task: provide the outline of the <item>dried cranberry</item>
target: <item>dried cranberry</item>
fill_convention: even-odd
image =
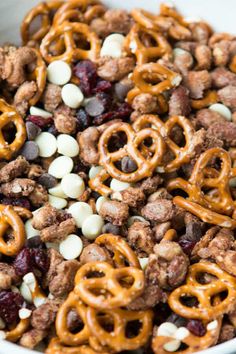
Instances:
[[[110,90],[111,90],[112,86],[112,85],[109,81],[103,80],[99,80],[101,81],[98,81],[96,86],[93,90],[93,93],[106,92]]]
[[[54,123],[52,118],[44,118],[40,116],[29,115],[27,118],[28,121],[30,121],[36,125],[41,128],[44,128],[49,126]]]
[[[18,293],[9,291],[0,291],[0,316],[7,325],[11,325],[15,323],[18,319],[18,313],[22,306],[24,302],[24,300],[22,296]]]
[[[118,107],[116,114],[117,114],[116,118],[123,119],[127,118],[131,115],[132,111],[132,109],[129,104],[125,102],[125,103],[120,104]]]
[[[110,111],[112,112],[108,112],[98,116],[94,118],[93,123],[93,124],[98,126],[106,122],[111,120],[116,119],[116,112],[114,111]]]
[[[100,125],[108,121],[115,119],[121,119],[123,120],[129,117],[132,112],[132,110],[130,106],[126,103],[122,103],[122,104],[115,108],[114,109],[114,110],[100,115],[94,118],[93,123],[96,125]]]
[[[80,80],[79,86],[85,96],[88,96],[92,94],[92,90],[96,87],[97,79],[96,65],[92,62],[89,60],[85,60],[76,64],[73,71],[74,71],[75,76],[79,78]]]
[[[96,94],[96,98],[100,101],[101,101],[103,105],[105,110],[107,110],[111,108],[112,104],[112,100],[111,96],[107,93],[103,92],[100,92]]]
[[[184,234],[183,236],[181,236],[178,242],[181,247],[186,254],[189,255],[190,255],[196,243],[195,241],[188,240],[187,237],[186,239]]]
[[[76,114],[77,124],[77,129],[78,131],[82,131],[89,127],[91,124],[91,119],[90,117],[84,109],[79,109]]]
[[[34,250],[33,248],[34,261],[35,267],[41,271],[46,273],[49,267],[49,261],[46,250],[45,250],[41,248],[35,248]]]
[[[17,206],[25,208],[29,210],[31,209],[31,205],[28,199],[21,197],[23,198],[6,198],[8,197],[1,199],[1,203],[5,205],[10,205]]]
[[[178,315],[174,313],[172,313],[166,320],[166,322],[170,322],[174,324],[178,327],[185,327],[187,323],[187,320],[185,318],[181,317]]]
[[[49,266],[48,261],[46,250],[39,248],[30,248],[26,247],[18,254],[13,263],[15,269],[18,275],[22,276],[30,272],[34,271],[35,268],[43,272],[46,272]]]
[[[206,329],[201,320],[189,320],[189,322],[187,324],[187,329],[193,334],[200,337],[204,336],[206,333]]]

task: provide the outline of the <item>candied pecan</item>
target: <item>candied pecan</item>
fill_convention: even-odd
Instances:
[[[48,332],[48,331],[36,329],[32,329],[27,332],[24,333],[20,339],[19,344],[24,347],[31,349],[33,349],[47,336]]]
[[[107,21],[106,21],[102,18],[96,18],[91,21],[90,26],[91,30],[97,34],[100,38],[104,38],[109,35],[109,33],[107,25]]]
[[[213,136],[218,139],[222,140],[227,147],[232,146],[236,146],[236,125],[234,122],[230,122],[226,121],[223,123],[216,123],[209,127],[207,133],[208,131],[209,136]]]
[[[29,195],[29,199],[33,206],[38,207],[39,207],[45,204],[48,200],[48,194],[46,188],[45,188],[41,185],[40,184],[36,184],[34,189]]]
[[[8,197],[16,197],[29,196],[33,191],[36,185],[35,181],[25,178],[15,178],[14,180],[10,182],[4,183],[1,186],[1,193]]]
[[[205,90],[209,89],[211,86],[211,77],[208,71],[207,70],[204,70],[200,71],[189,71],[187,76],[186,85],[188,88],[190,92],[190,97],[194,99],[198,99],[203,98]]]
[[[97,127],[89,127],[82,132],[77,134],[77,139],[80,149],[79,156],[83,163],[88,165],[93,164],[98,164],[99,160],[99,154],[97,148],[98,141],[100,137],[100,133]]]
[[[230,41],[228,40],[221,40],[213,45],[212,52],[213,59],[215,66],[226,66],[229,60],[230,54]]]
[[[190,27],[192,35],[193,40],[194,40],[202,44],[208,44],[208,40],[211,34],[211,30],[209,26],[209,25],[204,22],[192,22],[191,24],[190,22]]]
[[[71,134],[75,133],[76,129],[76,119],[74,115],[75,114],[74,110],[70,109],[69,107],[62,104],[61,104],[54,113],[54,123],[56,128],[58,132],[67,134]]]
[[[11,277],[7,274],[4,273],[0,271],[0,291],[2,290],[6,290],[11,288],[12,283],[11,281]]]
[[[24,117],[29,107],[29,100],[34,96],[38,89],[36,83],[33,81],[30,82],[26,81],[19,87],[14,97],[14,105],[18,113]]]
[[[40,177],[45,171],[40,165],[36,164],[31,164],[28,171],[27,176],[30,179],[36,179]]]
[[[174,61],[173,61],[175,69],[180,72],[183,76],[186,76],[188,72],[192,67],[194,62],[193,57],[189,51],[183,49],[180,54],[174,55]]]
[[[108,251],[104,248],[94,243],[92,243],[85,247],[84,248],[80,256],[80,260],[79,258],[81,264],[85,264],[87,263],[96,261],[101,262],[111,262],[111,258]]]
[[[10,162],[4,166],[0,169],[0,183],[5,183],[13,180],[17,177],[19,177],[26,173],[27,173],[28,170],[30,166],[28,162],[23,156],[20,156],[16,159]]]
[[[214,111],[209,109],[202,109],[197,112],[196,117],[194,120],[195,123],[198,128],[201,127],[208,129],[208,128],[216,123],[224,124],[226,120],[225,119],[224,117],[217,112]]]
[[[20,280],[20,278],[17,274],[14,267],[11,265],[6,263],[0,262],[0,289],[8,289],[13,285],[18,285]]]
[[[167,189],[162,187],[163,188],[160,188],[149,196],[148,198],[148,202],[155,202],[156,200],[163,199],[167,199],[171,200],[174,198],[171,196],[172,195],[168,193]]]
[[[211,72],[212,82],[212,86],[216,88],[222,88],[226,86],[231,85],[236,86],[236,74],[224,67],[218,67]]]
[[[153,222],[158,222],[160,223],[168,221],[172,219],[174,215],[175,209],[173,204],[172,201],[165,199],[158,199],[154,201],[156,202],[147,203],[141,210],[141,215],[148,220],[152,221]]]
[[[60,86],[54,84],[48,83],[46,87],[43,95],[42,100],[44,104],[44,108],[48,111],[50,112],[54,112],[62,102],[61,91],[62,90]]]
[[[49,263],[49,268],[46,274],[45,273],[45,277],[43,280],[43,284],[46,288],[48,285],[53,279],[56,276],[57,272],[56,270],[58,265],[62,263],[64,260],[60,253],[54,249],[53,248],[49,248],[47,252],[48,253]]]
[[[107,24],[107,26],[109,33],[118,33],[127,34],[130,30],[133,23],[132,17],[131,17],[127,11],[120,9],[110,9],[105,13],[104,18]]]
[[[170,97],[169,104],[169,115],[179,115],[188,116],[191,110],[189,95],[189,90],[185,87],[183,86],[179,86],[179,87],[173,90]]]
[[[59,242],[63,240],[70,234],[74,233],[76,230],[76,226],[75,222],[73,218],[70,218],[66,220],[61,222],[62,223],[52,225],[41,230],[39,234],[40,234],[41,240],[44,242]]]
[[[192,256],[194,257],[198,256],[201,258],[208,258],[209,254],[208,248],[209,244],[213,239],[220,229],[218,226],[213,226],[215,227],[210,228],[194,247],[192,251]]]
[[[160,242],[163,238],[165,234],[171,227],[171,223],[170,221],[166,221],[168,222],[159,223],[155,225],[153,229],[154,237],[155,241]]]
[[[118,81],[125,77],[128,74],[134,70],[135,64],[134,59],[130,57],[115,58],[107,57],[101,57],[99,60],[98,64],[98,68],[97,72],[99,76],[100,77],[105,80],[113,82],[114,81]]]
[[[137,207],[145,201],[145,195],[141,188],[138,188],[130,187],[120,192],[116,192],[112,194],[112,198],[121,201],[131,207],[137,208]]]
[[[128,230],[127,239],[132,248],[134,248],[137,254],[141,257],[146,256],[153,252],[154,242],[154,240],[153,233],[148,222],[145,222],[135,221],[129,228]]]
[[[158,106],[158,101],[156,97],[148,93],[141,93],[135,97],[132,103],[132,108],[136,111],[140,112],[140,114],[145,114],[157,112],[159,105]]]
[[[107,220],[115,225],[121,226],[128,218],[129,216],[129,209],[128,205],[122,202],[109,200],[105,200],[102,204],[100,209],[99,211],[99,215],[106,220]]]
[[[143,192],[147,195],[154,193],[157,189],[159,185],[163,182],[163,179],[158,175],[154,175],[156,176],[149,177],[145,179],[141,182],[140,186]]]
[[[33,328],[40,330],[46,330],[50,328],[50,327],[54,322],[56,318],[56,314],[57,314],[60,304],[60,302],[56,300],[48,300],[48,301],[37,308],[33,311],[31,319],[31,324]]]
[[[236,110],[236,86],[234,86],[230,84],[231,85],[226,86],[218,91],[218,96],[222,103],[224,104],[234,111]]]
[[[230,340],[234,338],[236,334],[235,327],[233,325],[225,323],[225,324],[222,325],[218,341],[218,343],[222,343]]]
[[[59,213],[60,213],[58,209],[55,208],[49,204],[47,204],[34,214],[32,221],[32,225],[35,229],[39,230],[43,230],[43,229],[48,227],[56,223]]]
[[[194,53],[195,58],[197,62],[197,69],[200,70],[205,70],[203,69],[209,70],[211,66],[212,57],[211,50],[208,46],[203,44],[200,44],[196,46]]]

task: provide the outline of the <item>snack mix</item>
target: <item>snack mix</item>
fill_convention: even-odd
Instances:
[[[234,338],[236,333],[236,211],[236,36],[224,33],[215,33],[205,21],[187,21],[172,5],[162,4],[158,15],[138,8],[129,12],[119,9],[108,9],[97,0],[54,0],[40,3],[25,16],[21,26],[22,46],[7,44],[0,48],[0,111],[0,338],[49,354],[106,354],[134,352],[143,354],[194,353]]]

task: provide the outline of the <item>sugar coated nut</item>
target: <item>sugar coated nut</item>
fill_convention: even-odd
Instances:
[[[69,197],[75,199],[80,197],[83,193],[85,189],[85,185],[83,180],[79,175],[72,173],[66,175],[62,178],[61,185],[63,192]]]
[[[56,187],[51,188],[48,190],[49,194],[50,194],[57,197],[62,198],[67,198],[67,195],[63,192],[62,188],[61,183],[60,183],[55,186]]]
[[[220,103],[214,103],[216,104],[212,104],[209,108],[209,109],[218,113],[223,116],[226,120],[231,121],[232,119],[232,114],[229,108],[226,106]]]
[[[30,114],[35,116],[39,116],[46,119],[51,118],[53,116],[52,113],[49,112],[37,107],[33,106],[31,106],[30,109]]]
[[[71,136],[67,134],[61,134],[57,137],[57,141],[58,153],[59,153],[65,156],[72,157],[74,157],[78,155],[79,151],[79,146],[76,140]]]
[[[84,202],[76,202],[69,207],[68,212],[71,214],[75,221],[78,228],[81,228],[84,222],[87,218],[93,214],[93,211],[90,205]]]
[[[65,62],[61,60],[56,60],[49,64],[49,65],[47,68],[47,78],[50,83],[58,85],[63,85],[67,84],[70,80],[72,75],[72,71],[70,65]]]
[[[32,219],[30,219],[26,221],[25,226],[25,230],[27,239],[31,238],[38,235],[39,234],[38,230],[34,229],[32,225]]]
[[[75,234],[69,234],[66,239],[61,242],[59,246],[59,251],[63,258],[67,260],[70,260],[78,258],[81,253],[83,248],[83,244],[81,238]]]
[[[23,308],[19,310],[19,318],[21,319],[25,319],[30,317],[32,313],[32,310],[30,310],[26,308]]]
[[[62,89],[62,93],[61,91],[62,98],[65,104],[71,108],[75,109],[79,107],[81,104],[84,98],[83,94],[79,87],[74,84],[66,84]]]
[[[92,166],[89,171],[89,179],[92,179],[96,177],[98,173],[102,171],[103,169],[103,167],[101,166]]]
[[[103,226],[104,226],[104,222],[101,216],[97,215],[91,215],[85,220],[82,226],[82,232],[85,237],[90,240],[94,240],[98,236],[101,234]]]
[[[62,209],[66,207],[67,205],[67,200],[63,198],[56,197],[51,195],[48,196],[50,205],[51,205],[56,208],[58,209]]]
[[[35,140],[39,148],[39,156],[41,157],[45,157],[45,158],[53,156],[56,153],[57,149],[57,141],[55,137],[55,136],[50,133],[46,132],[43,132],[39,134]]]
[[[107,200],[108,199],[102,196],[98,198],[96,202],[96,209],[99,214],[99,212],[101,207],[103,203],[103,202]]]
[[[48,172],[50,174],[55,177],[59,179],[63,178],[63,177],[71,172],[73,168],[73,161],[70,157],[66,156],[60,156],[53,160],[49,167]]]
[[[129,183],[120,181],[114,178],[111,180],[110,187],[113,191],[122,191],[130,187],[132,185]]]

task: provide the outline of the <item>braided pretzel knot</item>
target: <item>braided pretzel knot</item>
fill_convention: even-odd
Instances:
[[[126,267],[115,269],[109,264],[105,262],[91,262],[82,266],[78,271],[75,278],[75,286],[74,291],[87,305],[92,306],[98,309],[113,309],[122,306],[126,306],[134,299],[142,293],[144,288],[144,276],[142,270],[132,267]],[[132,280],[132,286],[124,280]],[[125,282],[125,286],[121,286],[121,281]],[[103,276],[97,276],[97,272]]]
[[[183,165],[189,162],[194,152],[193,136],[195,132],[193,126],[189,120],[182,116],[175,116],[171,117],[164,123],[160,120],[158,116],[154,115],[142,115],[134,122],[133,127],[135,131],[138,131],[145,128],[148,125],[150,125],[158,131],[162,136],[168,148],[173,154],[175,157],[174,159],[163,166],[165,172],[171,172],[175,171]],[[180,126],[183,130],[184,138],[185,136],[185,146],[180,147],[169,137],[173,129],[176,125]],[[147,149],[152,150],[152,146]]]
[[[134,350],[139,348],[143,346],[148,340],[150,336],[152,329],[152,310],[142,311],[131,311],[123,310],[119,308],[111,310],[96,310],[95,308],[89,307],[87,311],[87,324],[92,334],[98,338],[102,345],[106,345],[112,348],[117,352],[124,350]],[[126,336],[126,328],[129,322],[133,321],[138,321],[141,325],[139,332],[136,336],[130,338]],[[111,319],[113,324],[113,328],[111,332],[107,331],[101,324],[99,320],[101,314],[106,315]]]
[[[186,284],[175,289],[170,295],[168,301],[170,308],[177,314],[185,318],[194,319],[198,319],[210,321],[217,318],[222,315],[229,312],[235,304],[236,300],[236,279],[224,271],[217,265],[206,261],[201,262],[190,266],[189,273],[187,277]],[[181,302],[181,297],[186,296],[195,297],[199,303],[198,307],[188,307]],[[209,283],[203,284],[199,282],[199,277],[204,273],[212,275],[217,278]],[[218,295],[225,291],[227,292],[226,298],[212,305],[212,300]]]
[[[154,129],[148,128],[135,132],[130,124],[126,123],[115,123],[106,129],[100,138],[98,148],[100,155],[100,163],[108,173],[112,177],[125,182],[136,182],[151,175],[155,169],[160,164],[164,151],[164,142],[159,132],[155,131]],[[125,173],[118,169],[115,165],[116,162],[121,160],[124,156],[129,156],[137,163],[137,170],[131,173]],[[113,136],[113,135],[121,132],[125,133],[127,138],[127,142],[124,147],[114,152],[109,152],[108,147],[109,143]],[[152,156],[149,158],[143,155],[139,150],[140,145],[148,138],[152,138],[155,149]]]
[[[64,2],[60,0],[56,0],[54,1],[49,1],[46,3],[44,2],[40,3],[32,9],[30,11],[25,17],[22,23],[21,28],[21,33],[23,44],[26,45],[29,41],[34,40],[32,41],[40,42],[50,29],[51,25],[51,13],[53,10],[57,10],[63,3]],[[41,17],[41,21],[38,31],[37,29],[34,33],[30,33],[30,27],[34,20],[39,17]]]
[[[12,342],[15,342],[22,337],[22,336],[27,330],[30,324],[30,319],[28,318],[26,319],[21,319],[19,323],[18,323],[14,329],[10,330],[5,332],[5,339]]]
[[[94,350],[88,345],[83,345],[76,347],[68,347],[62,344],[58,338],[52,338],[50,342],[45,354],[98,354],[98,352]],[[110,354],[110,353],[102,351],[103,352],[99,352],[99,354]]]
[[[125,240],[119,236],[116,236],[112,234],[103,234],[96,238],[95,243],[99,245],[100,246],[105,247],[114,254],[113,256],[113,260],[115,264],[116,267],[120,268],[121,267],[125,267],[127,263],[129,265],[127,266],[135,267],[141,269],[141,267],[138,259],[134,251],[133,251]]]
[[[90,30],[89,26],[83,23],[72,23],[66,22],[56,27],[52,27],[48,34],[43,38],[40,48],[43,58],[49,63],[55,60],[62,60],[66,61],[70,63],[74,60],[85,59],[89,59],[95,62],[100,52],[100,41],[96,34]],[[65,51],[60,54],[56,55],[50,54],[50,48],[51,44],[61,38],[65,39],[64,40]],[[75,40],[74,35],[83,35],[86,39],[90,45],[90,50],[79,48]]]
[[[25,238],[25,230],[24,225],[21,219],[11,206],[7,205],[0,205],[0,253],[9,256],[13,256],[17,254],[24,244]],[[4,239],[5,234],[9,227],[13,228],[12,229],[11,238],[7,243]]]
[[[235,228],[236,226],[236,221],[231,218],[235,208],[235,203],[231,196],[229,186],[229,180],[232,174],[230,154],[221,148],[212,148],[202,153],[195,164],[194,168],[188,182],[180,178],[175,179],[169,182],[168,189],[170,191],[174,189],[181,189],[188,194],[187,200],[179,196],[174,198],[174,203],[196,215],[204,221],[224,227]],[[212,161],[213,158],[217,158],[221,160],[222,164],[220,172],[216,171],[216,176],[207,177],[206,174],[208,170],[207,167],[208,163]],[[212,189],[216,192],[216,196],[210,194],[204,194],[203,188]]]
[[[171,55],[172,49],[165,37],[161,33],[148,29],[144,28],[137,24],[133,25],[133,26],[125,40],[124,47],[129,54],[134,54],[137,60],[137,64],[140,65],[154,60],[162,57],[167,54],[167,56]],[[156,42],[156,46],[146,46],[142,41],[141,35],[147,35]]]
[[[5,100],[0,99],[0,113],[1,111],[0,118],[0,158],[7,159],[5,160],[10,160],[14,153],[15,153],[21,148],[25,141],[26,137],[26,131],[24,122],[20,115],[17,113],[13,107],[7,104]],[[14,140],[9,144],[5,139],[2,130],[10,123],[14,123],[16,130],[16,135]]]
[[[158,63],[146,63],[148,64],[139,65],[135,68],[132,77],[133,82],[134,80],[135,87],[131,90],[129,92],[127,96],[127,101],[131,104],[134,98],[141,93],[149,93],[157,97],[164,92],[168,90],[179,85],[181,81],[181,76],[177,73],[174,72],[162,65]]]
[[[207,330],[207,331],[205,335],[201,337],[195,335],[191,333],[185,338],[180,341],[189,347],[186,348],[186,349],[175,351],[176,354],[188,354],[197,352],[210,347],[216,344],[218,340],[220,332],[222,320],[221,318],[217,320],[217,326],[211,330]],[[162,336],[157,336],[153,338],[152,343],[152,348],[155,354],[169,354],[169,351],[165,350],[164,346],[173,340],[173,338]]]
[[[31,80],[35,80],[37,85],[37,91],[35,95],[29,100],[29,104],[32,106],[33,106],[38,102],[42,95],[44,91],[46,84],[47,72],[46,65],[39,51],[35,49],[33,49],[35,52],[37,57],[36,66],[33,72],[30,74],[28,79]]]

